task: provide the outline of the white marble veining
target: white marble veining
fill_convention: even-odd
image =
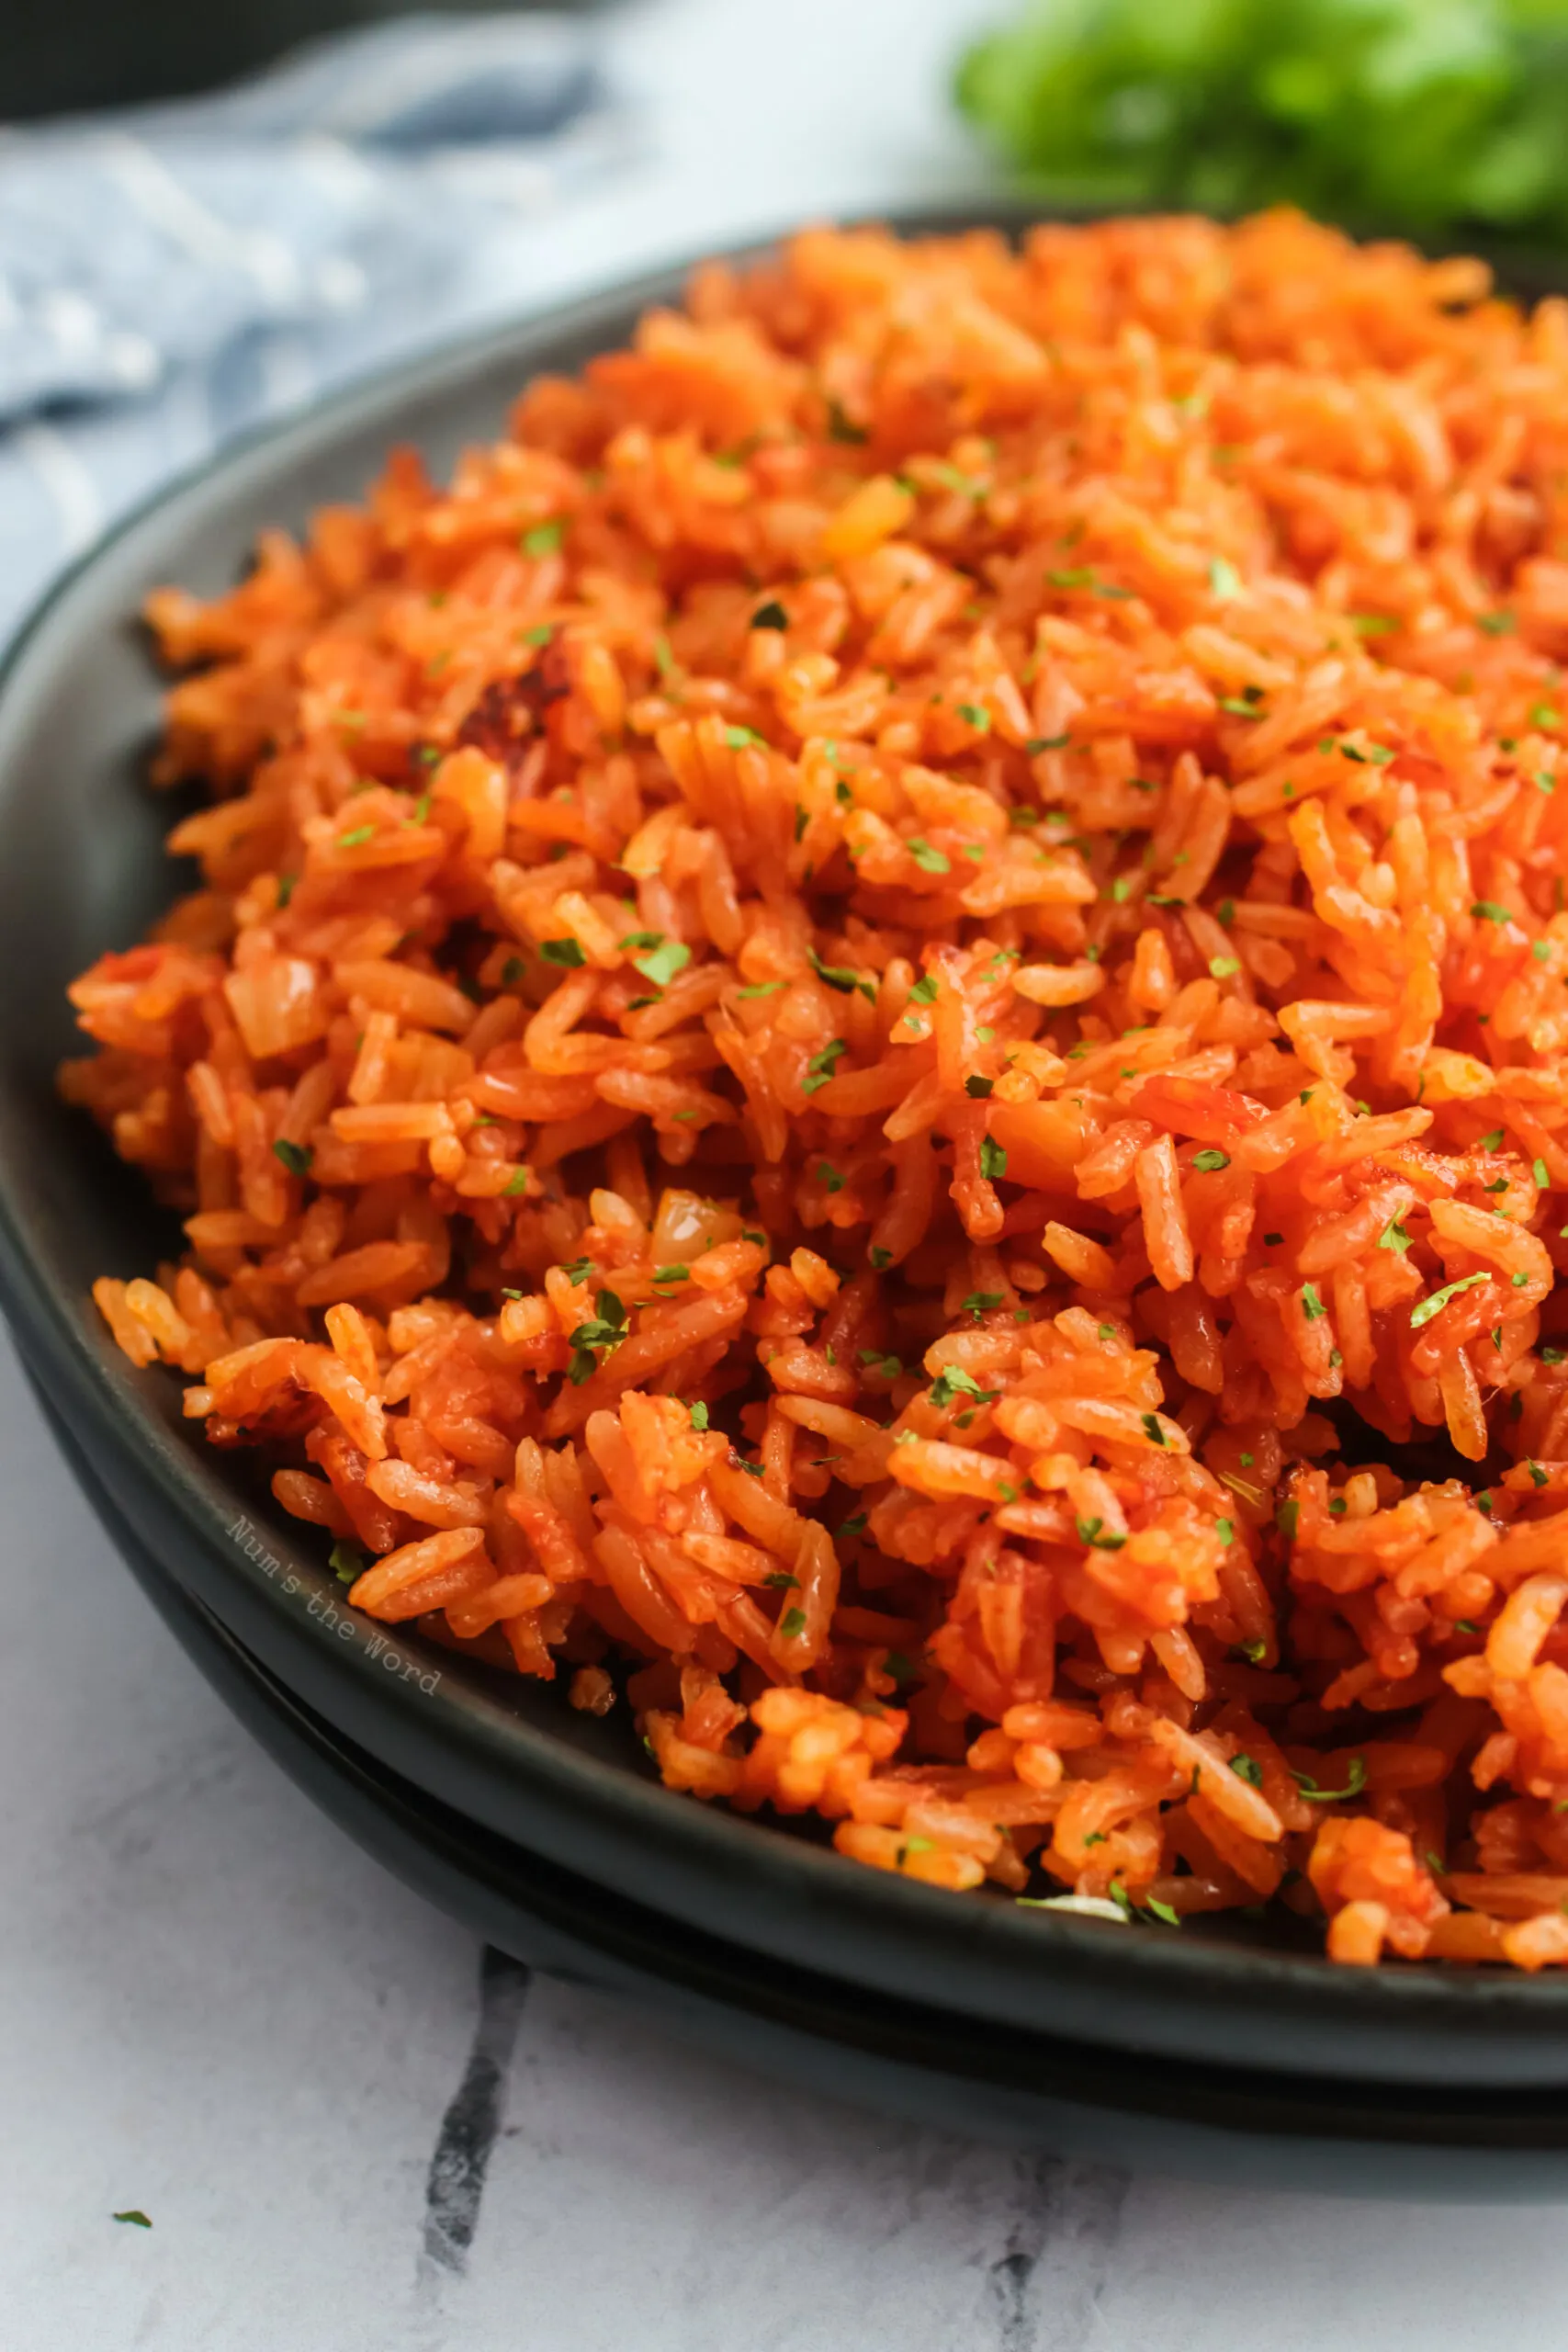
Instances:
[[[1552,2210],[1424,2210],[1234,2193],[1021,2157],[809,2098],[718,2064],[591,1996],[539,1981],[501,2007],[502,2116],[469,2245],[431,2252],[429,2175],[444,2117],[468,2069],[479,2012],[479,1954],[470,1938],[392,1882],[323,1820],[227,1715],[122,1571],[57,1456],[0,1340],[0,1491],[8,1497],[0,1568],[0,2343],[19,2352],[1322,2352],[1351,2344],[1403,2352],[1556,2352],[1568,2295],[1568,2247]],[[978,169],[942,114],[940,74],[983,7],[949,0],[644,0],[614,35],[623,69],[655,95],[661,131],[645,179],[551,228],[545,291],[555,294],[789,217],[928,199],[977,184]],[[133,2206],[151,2215],[151,2232],[110,2218]],[[502,254],[487,299],[507,298]]]

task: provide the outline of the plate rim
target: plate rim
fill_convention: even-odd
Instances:
[[[1402,2032],[1452,2034],[1483,2080],[1540,2075],[1546,2055],[1568,2081],[1568,1978],[1402,1965],[1364,1972],[1337,1968],[1322,1956],[1267,1951],[1032,1912],[1027,1921],[1003,1901],[956,1903],[945,1893],[871,1871],[772,1826],[703,1804],[535,1728],[457,1669],[456,1656],[350,1611],[337,1602],[355,1635],[311,1633],[340,1691],[349,1668],[381,1725],[382,1747],[405,1743],[421,1713],[387,1713],[396,1688],[375,1660],[389,1647],[425,1655],[441,1678],[424,1717],[424,1749],[449,1775],[455,1749],[490,1774],[516,1775],[578,1821],[611,1822],[622,1870],[632,1874],[638,1845],[675,1846],[687,1877],[734,1901],[739,1888],[757,1902],[775,1951],[782,1907],[811,1922],[826,1908],[877,1958],[857,1973],[918,1999],[898,1950],[913,1944],[990,1993],[970,2015],[1011,2011],[1021,2025],[1043,2007],[1094,1994],[1074,2030],[1110,2042],[1151,2032],[1151,2020],[1179,2007],[1201,2041],[1213,2011],[1234,2031],[1239,2008],[1268,2031],[1288,2025],[1304,2037],[1289,2062],[1300,2073],[1325,2073],[1330,2043],[1336,2064]],[[644,308],[677,294],[699,260],[755,258],[775,248],[788,227],[716,256],[709,252],[458,337],[338,389],[327,401],[251,430],[149,492],[52,582],[0,654],[0,789],[53,639],[91,605],[98,582],[155,537],[176,530],[205,504],[240,497],[253,476],[286,490],[291,473],[366,432],[391,443],[397,414],[513,365],[518,389],[568,344],[591,335],[611,348]],[[272,1573],[234,1544],[234,1495],[219,1474],[221,1459],[175,1437],[180,1426],[152,1393],[173,1389],[168,1373],[137,1374],[113,1348],[92,1306],[33,1263],[4,1138],[0,1136],[0,1295],[29,1365],[58,1408],[84,1417],[126,1490],[173,1516],[186,1567],[205,1554],[213,1580],[244,1589],[254,1623],[270,1614],[298,1664],[302,1617],[279,1588],[276,1570],[319,1596],[324,1571],[270,1522],[264,1531]],[[885,222],[904,236],[994,228],[1005,234],[1059,213],[996,203],[891,212]],[[508,1835],[502,1804],[470,1804],[476,1818]]]

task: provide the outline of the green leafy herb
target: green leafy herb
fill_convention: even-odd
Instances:
[[[835,1038],[808,1060],[807,1076],[801,1081],[803,1092],[810,1095],[827,1084],[832,1076],[837,1063],[848,1050],[846,1041]]]
[[[564,534],[564,524],[558,518],[535,526],[525,533],[521,542],[524,552],[533,559],[540,559],[558,550],[561,545]]]
[[[784,631],[789,628],[789,616],[784,605],[778,599],[769,599],[753,612],[749,625],[751,629]]]
[[[541,648],[550,643],[554,634],[554,628],[552,624],[536,624],[521,632],[521,642],[536,648]]]
[[[1241,967],[1240,958],[1231,956],[1217,956],[1210,959],[1208,969],[1212,977],[1218,980],[1223,980],[1239,974]]]
[[[1497,902],[1483,899],[1471,903],[1470,911],[1472,917],[1499,924],[1506,923],[1511,920],[1510,910]]]
[[[1419,1329],[1431,1320],[1450,1299],[1484,1283],[1489,1277],[1484,1272],[1479,1272],[1450,1283],[1417,1303],[1411,1312],[1410,1324],[1412,1329]]]
[[[1255,1665],[1261,1663],[1267,1653],[1267,1642],[1261,1637],[1253,1637],[1236,1645],[1238,1654],[1248,1662]]]
[[[1033,757],[1044,752],[1056,751],[1067,748],[1070,742],[1070,734],[1065,732],[1055,736],[1029,739],[1023,747],[1027,756]]]
[[[1346,1786],[1339,1791],[1326,1790],[1321,1787],[1311,1775],[1292,1770],[1292,1774],[1303,1798],[1312,1803],[1337,1803],[1354,1798],[1366,1787],[1368,1778],[1367,1768],[1363,1758],[1356,1756],[1350,1758],[1346,1770]]]
[[[365,1570],[365,1556],[358,1547],[349,1543],[339,1541],[334,1544],[329,1555],[329,1565],[341,1583],[352,1585]]]
[[[1215,557],[1211,561],[1209,568],[1209,584],[1211,593],[1218,601],[1232,601],[1244,594],[1243,581],[1235,569],[1224,557]]]
[[[995,1083],[992,1078],[972,1075],[965,1080],[965,1093],[973,1099],[986,1099],[992,1095]]]
[[[874,1271],[883,1271],[892,1264],[892,1252],[887,1249],[873,1244],[868,1250],[868,1261]]]
[[[1168,1442],[1158,1416],[1153,1412],[1146,1412],[1141,1415],[1141,1422],[1145,1434],[1154,1445],[1164,1449]]]
[[[978,1402],[989,1402],[1000,1392],[982,1390],[970,1374],[960,1367],[947,1367],[937,1376],[929,1393],[931,1403],[939,1408],[945,1408],[955,1395],[961,1394],[973,1397]]]
[[[516,1197],[525,1193],[529,1179],[529,1170],[525,1166],[516,1169],[503,1189],[502,1197]]]
[[[574,936],[561,937],[540,942],[539,954],[545,962],[561,968],[580,968],[585,967],[586,959],[582,947]]]
[[[814,972],[830,988],[845,995],[859,991],[868,1002],[875,1004],[877,989],[875,980],[850,967],[825,965],[814,950],[809,950],[809,957]]]
[[[784,1639],[795,1639],[804,1632],[807,1621],[804,1611],[799,1606],[793,1606],[783,1613],[778,1623],[778,1630]]]
[[[1229,1759],[1230,1770],[1256,1790],[1261,1790],[1263,1783],[1263,1774],[1261,1765],[1249,1754],[1243,1750]]]
[[[917,865],[923,871],[933,874],[945,874],[951,871],[951,861],[922,837],[914,837],[904,844]]]
[[[979,1150],[979,1164],[982,1176],[992,1182],[1005,1176],[1009,1158],[1005,1149],[988,1135],[981,1139]]]
[[[276,905],[280,910],[288,907],[297,886],[299,877],[295,875],[288,874],[277,876],[276,886]]]
[[[375,829],[374,824],[364,824],[350,830],[338,837],[337,846],[344,849],[350,849],[364,845],[374,838]]]
[[[1217,1172],[1230,1166],[1229,1155],[1216,1148],[1206,1148],[1195,1154],[1191,1164],[1194,1170],[1203,1172]]]
[[[1295,1541],[1299,1527],[1300,1505],[1297,1499],[1290,1498],[1280,1505],[1276,1514],[1276,1523],[1280,1533],[1289,1541]]]
[[[273,1143],[273,1153],[291,1175],[303,1178],[309,1170],[313,1156],[311,1148],[280,1137]]]
[[[1089,1518],[1079,1516],[1076,1521],[1077,1532],[1081,1541],[1091,1547],[1109,1551],[1119,1550],[1125,1544],[1127,1539],[1124,1533],[1106,1530],[1102,1519],[1098,1517]]]
[[[129,2224],[150,2230],[153,2225],[145,2212],[140,2209],[127,2209],[113,2212],[112,2218],[117,2223]]]
[[[1325,1317],[1326,1310],[1314,1285],[1309,1283],[1303,1285],[1302,1295],[1303,1311],[1304,1318],[1310,1322]]]
[[[663,989],[692,961],[692,950],[682,943],[661,938],[650,951],[633,956],[634,968],[657,988]]]
[[[626,1309],[618,1296],[608,1289],[601,1289],[595,1297],[596,1315],[578,1325],[569,1336],[573,1353],[567,1372],[571,1384],[581,1385],[593,1374],[602,1360],[617,1347],[626,1336]]]
[[[991,718],[989,711],[980,706],[962,702],[956,706],[957,715],[977,732],[988,732],[991,726]]]
[[[736,992],[739,1000],[751,1000],[763,998],[780,990],[787,985],[784,981],[776,979],[741,988]]]

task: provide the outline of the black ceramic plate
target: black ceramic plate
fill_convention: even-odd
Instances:
[[[96,1274],[143,1272],[179,1238],[87,1122],[57,1103],[52,1069],[77,1044],[62,992],[70,977],[106,947],[130,945],[172,894],[162,839],[170,811],[140,780],[157,726],[159,690],[135,616],[148,589],[170,580],[209,593],[231,582],[262,526],[300,526],[318,503],[358,496],[395,440],[413,441],[441,470],[467,440],[493,438],[516,387],[537,369],[567,370],[626,338],[638,311],[679,289],[670,275],[460,348],[358,391],[232,452],[126,523],[56,589],[9,653],[0,675],[0,1295],[31,1372],[117,1511],[165,1568],[306,1705],[372,1757],[463,1816],[676,1924],[888,1997],[931,2005],[971,2020],[1178,2058],[1413,2085],[1568,2085],[1568,1981],[1438,1969],[1334,1970],[1316,1954],[1239,1943],[1235,1928],[1134,1929],[943,1894],[849,1864],[812,1839],[671,1795],[650,1780],[625,1725],[574,1715],[555,1688],[500,1677],[349,1611],[317,1541],[274,1508],[255,1464],[202,1447],[182,1423],[175,1378],[133,1370],[112,1345],[87,1295]]]
[[[60,1442],[147,1594],[194,1661],[265,1748],[339,1826],[407,1883],[496,1945],[546,1973],[636,2001],[712,2054],[758,2067],[791,2083],[953,2130],[1043,2146],[1057,2154],[1202,2177],[1227,2185],[1310,2189],[1320,2193],[1456,2199],[1560,2199],[1568,2189],[1568,2110],[1557,2090],[1443,2090],[1247,2070],[1118,2051],[953,2015],[930,2005],[884,1996],[748,1950],[626,1900],[479,1827],[367,1755],[298,1699],[159,1566],[108,1498],[52,1412]]]

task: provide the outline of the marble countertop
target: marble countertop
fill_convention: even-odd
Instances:
[[[1568,2251],[1551,2209],[1428,2210],[1221,2191],[998,2150],[812,2099],[721,2064],[581,1991],[525,1977],[385,1875],[323,1820],[223,1711],[122,1570],[42,1428],[7,1347],[0,1340],[0,1490],[8,1496],[0,1674],[0,2220],[1,2341],[35,2352],[1314,2352],[1373,2342],[1384,2352],[1540,2352],[1562,2343]],[[942,113],[944,61],[983,12],[965,0],[648,0],[612,32],[623,76],[655,97],[661,132],[645,175],[562,218],[518,282],[536,300],[798,215],[941,198],[976,187],[978,168]],[[489,2076],[500,2112],[482,2181],[452,2164],[455,2131]]]

